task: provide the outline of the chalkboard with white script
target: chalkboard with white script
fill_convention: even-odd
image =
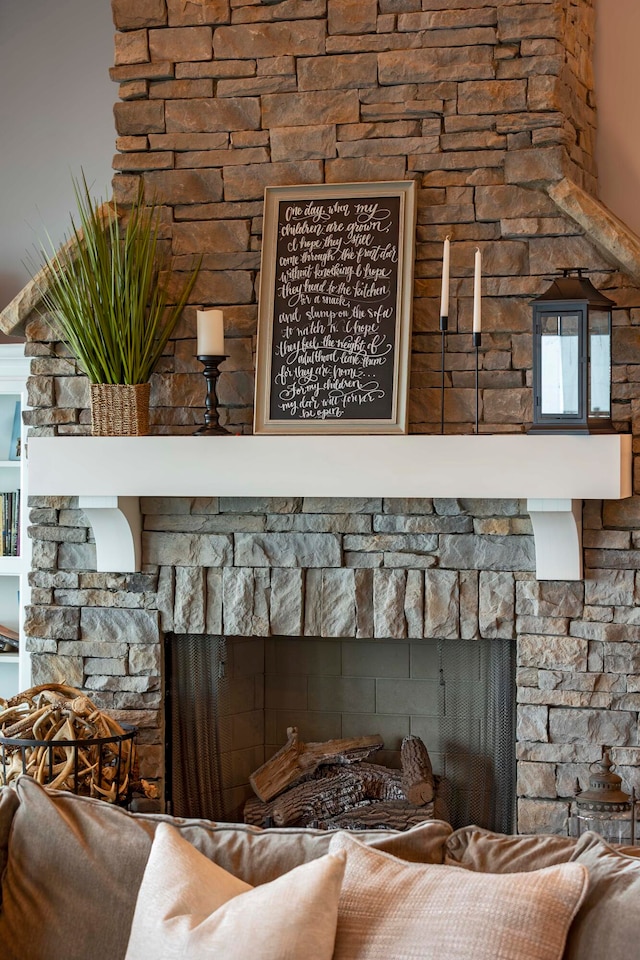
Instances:
[[[411,290],[415,220],[414,187],[412,182],[266,188],[265,215],[259,313],[255,433],[405,433],[411,315]]]

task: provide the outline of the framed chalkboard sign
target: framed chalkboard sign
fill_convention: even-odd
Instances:
[[[263,434],[406,433],[407,411],[415,224],[415,185],[410,181],[266,187],[259,304],[254,433]]]

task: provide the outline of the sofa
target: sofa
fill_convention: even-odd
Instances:
[[[470,825],[454,831],[445,821],[431,820],[407,831],[320,831],[300,828],[268,829],[127,811],[98,800],[47,789],[23,775],[12,786],[0,790],[0,960],[203,960],[215,957],[230,960],[413,960],[432,957],[453,960],[602,960],[606,956],[635,956],[640,948],[640,857],[640,850],[610,847],[597,834],[587,833],[577,840],[556,836],[505,836]]]

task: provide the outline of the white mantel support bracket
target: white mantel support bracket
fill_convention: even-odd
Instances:
[[[100,572],[118,571],[125,573],[141,571],[141,537],[142,521],[139,498],[132,496],[80,496],[78,501],[79,505],[92,527],[96,543],[96,569]]]
[[[526,501],[534,532],[536,563],[536,579],[541,580],[581,580],[583,576],[582,533],[582,500],[561,498],[557,499],[548,499],[534,498]]]

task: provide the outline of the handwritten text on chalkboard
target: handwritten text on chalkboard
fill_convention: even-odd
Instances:
[[[272,318],[268,416],[272,422],[299,422],[392,421],[395,414],[395,391],[398,357],[399,294],[403,204],[401,195],[386,195],[343,197],[328,194],[311,198],[281,199],[278,205],[272,295]]]

